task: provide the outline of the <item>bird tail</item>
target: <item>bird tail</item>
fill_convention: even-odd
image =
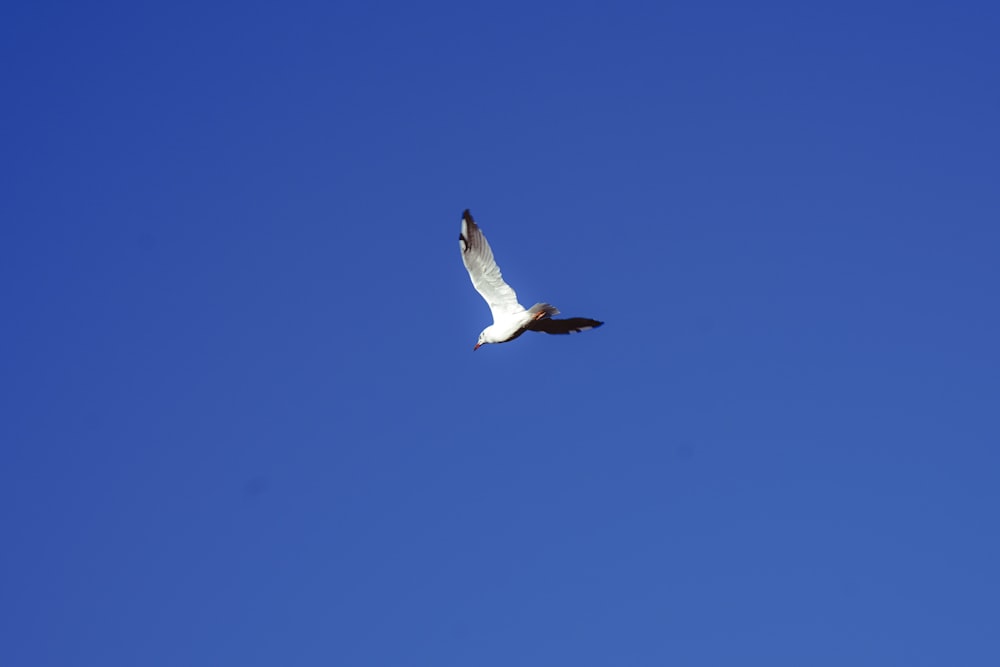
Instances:
[[[537,303],[527,310],[529,314],[533,315],[535,320],[545,319],[553,316],[559,314],[559,310],[550,304],[544,303]]]

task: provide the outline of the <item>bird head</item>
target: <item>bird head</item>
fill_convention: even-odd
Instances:
[[[473,350],[475,350],[482,346],[482,345],[496,343],[503,339],[493,329],[494,325],[490,325],[483,330],[479,335],[477,342]]]

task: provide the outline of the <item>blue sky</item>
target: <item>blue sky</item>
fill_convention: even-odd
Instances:
[[[1000,314],[999,12],[994,3],[420,3],[105,3],[28,3],[3,9],[0,285],[4,307],[0,436],[0,665],[341,665],[998,665],[999,639]],[[551,301],[566,314],[606,320],[604,328],[567,338],[537,334],[471,352],[490,314],[468,280],[456,243],[463,208],[474,213],[522,302]]]

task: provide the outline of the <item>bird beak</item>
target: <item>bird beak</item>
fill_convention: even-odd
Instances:
[[[481,345],[481,343],[476,342],[478,343],[473,347],[474,351],[478,349]]]

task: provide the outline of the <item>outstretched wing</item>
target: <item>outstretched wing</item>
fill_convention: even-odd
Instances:
[[[463,261],[475,288],[489,305],[495,322],[514,313],[523,312],[524,308],[518,302],[515,291],[503,280],[501,272],[493,257],[491,249],[484,235],[473,219],[469,210],[464,210],[459,243]]]
[[[599,327],[603,324],[603,322],[587,318],[577,318],[557,319],[545,318],[531,321],[528,325],[528,330],[543,332],[550,334],[566,334],[575,333]]]

